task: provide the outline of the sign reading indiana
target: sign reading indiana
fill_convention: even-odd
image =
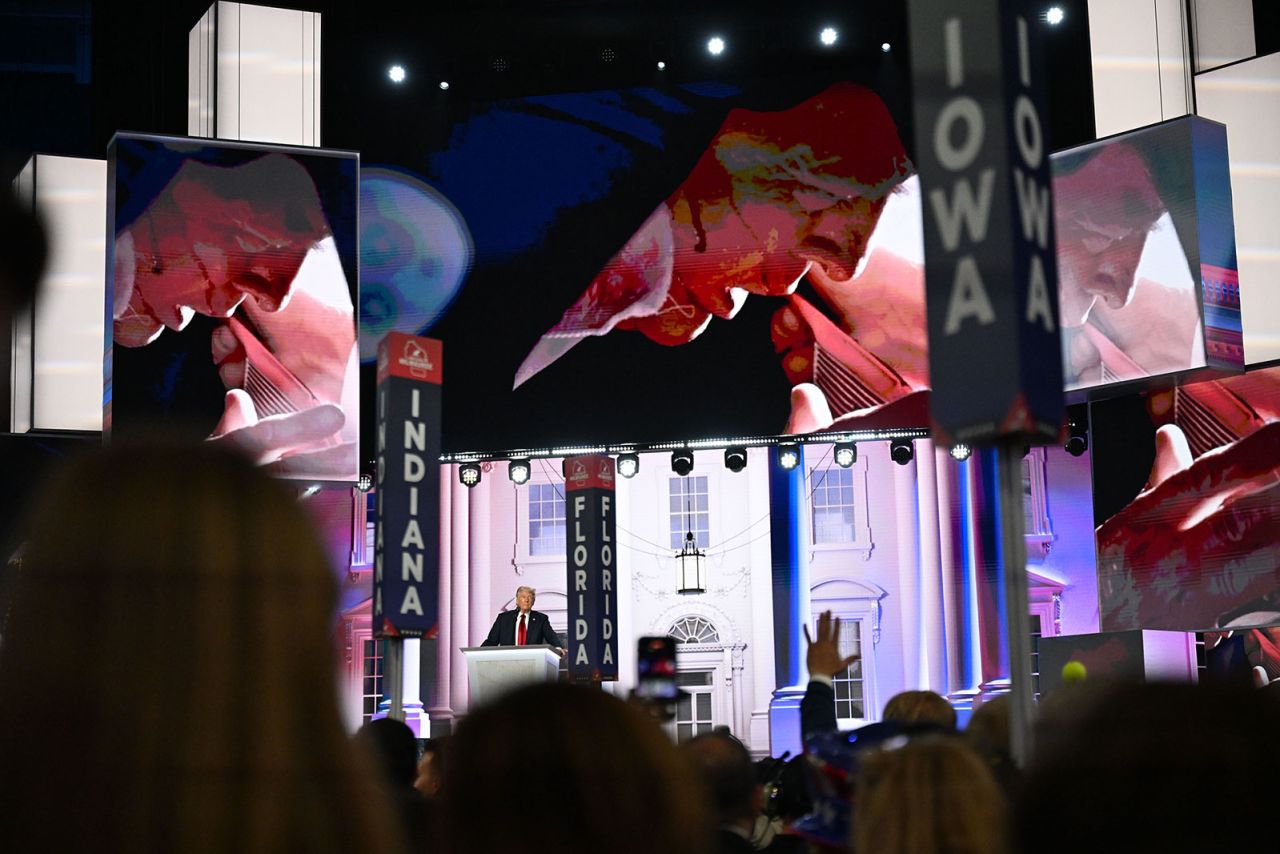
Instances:
[[[569,593],[569,670],[573,678],[615,682],[618,677],[616,555],[615,461],[607,455],[589,455],[565,458],[567,525],[567,589]]]
[[[439,458],[441,451],[441,365],[442,347],[439,341],[390,332],[379,345],[377,377],[377,510],[372,617],[376,637],[435,637],[438,631],[439,508],[440,497]]]

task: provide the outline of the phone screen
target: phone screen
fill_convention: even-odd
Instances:
[[[637,660],[638,670],[637,695],[649,699],[674,700],[678,695],[678,688],[676,682],[676,640],[672,637],[647,636],[639,639]]]

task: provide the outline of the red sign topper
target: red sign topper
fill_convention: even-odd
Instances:
[[[442,341],[414,336],[398,332],[390,332],[379,343],[376,381],[380,383],[390,376],[437,384],[442,383]]]
[[[615,488],[615,470],[613,458],[608,455],[593,455],[569,457],[565,459],[565,476],[566,490],[574,490],[592,488],[600,488],[612,490]]]

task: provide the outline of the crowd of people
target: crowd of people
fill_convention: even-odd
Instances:
[[[803,756],[757,759],[725,729],[677,744],[662,730],[662,709],[592,688],[557,682],[517,690],[470,712],[447,738],[421,741],[399,720],[373,720],[350,739],[338,714],[332,634],[334,576],[292,490],[212,442],[194,446],[153,442],[86,455],[52,479],[27,528],[29,538],[0,647],[0,851],[234,851],[586,852],[931,852],[1260,850],[1267,845],[1270,800],[1265,782],[1280,763],[1280,710],[1267,692],[1185,685],[1066,685],[1039,709],[1035,760],[1019,769],[1010,758],[1008,703],[998,697],[977,707],[961,732],[953,704],[931,691],[910,691],[891,698],[877,723],[851,733],[837,732],[831,681],[851,660],[839,652],[839,621],[822,614],[806,649],[810,681],[801,710],[806,746]]]

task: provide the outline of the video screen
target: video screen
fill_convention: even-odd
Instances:
[[[117,439],[158,428],[237,447],[281,477],[323,481],[356,480],[359,456],[359,357],[356,332],[358,189],[359,157],[350,153],[119,134],[112,142],[109,158],[110,217],[108,315],[104,429]]]
[[[765,83],[683,85],[451,103],[450,127],[427,155],[425,175],[381,169],[362,190],[370,289],[363,297],[363,353],[371,354],[381,332],[390,328],[441,338],[456,367],[444,383],[444,451],[485,451],[929,425],[922,214],[903,87],[808,75]],[[1243,356],[1225,144],[1221,127],[1191,117],[1054,155],[1053,165],[1067,390],[1083,391],[1210,367],[1240,367]]]
[[[1280,620],[1280,366],[1270,366],[1232,377],[1091,405],[1091,432],[1094,452],[1100,620],[1103,630],[1130,629],[1221,630],[1270,625]]]
[[[430,283],[415,304],[390,288],[364,310],[441,318],[422,333],[442,339],[454,368],[444,383],[445,451],[488,450],[813,431],[875,415],[892,424],[926,424],[924,304],[919,206],[907,144],[905,87],[810,74],[737,84],[705,83],[467,102],[451,94],[450,130],[430,153],[420,187],[381,179],[382,235],[412,276]],[[405,238],[393,249],[396,221],[441,222],[424,249]],[[882,79],[897,79],[892,58],[885,58]],[[906,404],[911,412],[901,416],[884,410]]]
[[[1208,366],[1239,370],[1243,365],[1243,344],[1225,134],[1220,126],[1196,119],[1181,119],[1062,152],[1051,157],[1055,219],[1065,388],[1069,391],[1100,388]]]

